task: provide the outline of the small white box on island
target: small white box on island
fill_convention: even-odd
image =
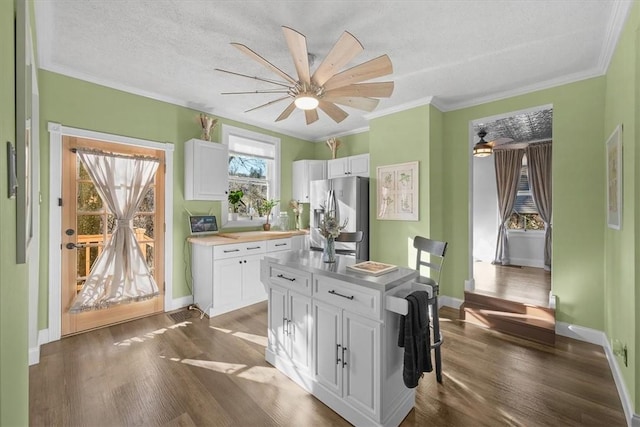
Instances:
[[[355,264],[347,266],[347,269],[357,272],[367,274],[367,275],[378,276],[398,269],[399,268],[395,265],[372,261],[366,261]]]

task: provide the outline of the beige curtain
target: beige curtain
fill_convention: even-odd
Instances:
[[[101,254],[97,258],[81,291],[76,297],[69,312],[76,312],[92,309],[105,308],[115,304],[152,298],[160,293],[136,240],[132,225],[133,217],[153,180],[159,163],[157,159],[142,157],[135,157],[85,150],[78,150],[77,154],[87,170],[99,194],[109,209],[116,216],[116,225]]]
[[[529,184],[539,213],[545,224],[544,265],[546,270],[551,270],[551,257],[552,229],[551,225],[552,211],[552,145],[550,140],[546,142],[531,144],[526,148],[526,152],[528,164]]]
[[[494,264],[509,264],[506,224],[510,217],[515,203],[517,192],[524,151],[523,149],[504,149],[500,150],[494,150],[494,161],[496,177],[499,217],[499,223]]]

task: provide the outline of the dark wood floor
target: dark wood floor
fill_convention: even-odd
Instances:
[[[42,346],[40,364],[30,367],[30,423],[34,426],[120,426],[139,425],[172,426],[347,426],[347,422],[265,362],[264,355],[267,315],[265,302],[209,320],[192,316],[179,324],[166,313],[67,338]],[[441,326],[445,339],[443,346],[443,384],[436,383],[434,374],[425,375],[418,387],[416,407],[403,422],[401,426],[626,426],[622,409],[606,359],[600,347],[558,336],[555,348],[528,342],[456,320],[458,311],[443,308]]]
[[[549,300],[549,293],[551,289],[551,272],[540,268],[513,266],[508,266],[494,265],[488,262],[474,262],[473,267],[474,271],[475,293],[482,293],[498,297],[506,300],[520,302],[528,303],[540,306],[548,306]]]

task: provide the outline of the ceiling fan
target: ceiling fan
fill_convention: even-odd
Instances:
[[[289,27],[283,26],[283,32],[297,72],[297,80],[243,44],[230,43],[236,48],[285,80],[283,81],[262,78],[216,68],[217,71],[253,79],[279,87],[270,89],[242,92],[222,92],[227,95],[266,93],[284,94],[284,96],[245,111],[248,112],[286,100],[292,101],[274,121],[279,122],[289,117],[296,107],[304,111],[307,125],[319,120],[317,108],[319,108],[337,123],[343,121],[349,114],[336,104],[367,111],[373,111],[379,103],[379,98],[390,97],[394,88],[393,81],[361,83],[393,73],[392,63],[386,54],[342,71],[342,68],[365,49],[353,35],[345,31],[324,59],[311,75],[309,64],[309,56],[305,36]]]
[[[486,157],[491,155],[494,148],[500,145],[508,143],[514,141],[511,138],[501,137],[494,140],[488,142],[483,139],[487,134],[486,130],[482,127],[476,135],[480,138],[473,148],[473,156],[478,157]]]

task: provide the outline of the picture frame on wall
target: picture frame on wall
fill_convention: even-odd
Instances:
[[[382,220],[394,220],[419,221],[419,182],[418,178],[419,168],[419,161],[377,167],[377,219]]]
[[[607,223],[609,228],[621,230],[623,198],[622,197],[622,165],[622,125],[618,125],[606,141],[606,158],[607,164],[606,168],[607,178]]]

